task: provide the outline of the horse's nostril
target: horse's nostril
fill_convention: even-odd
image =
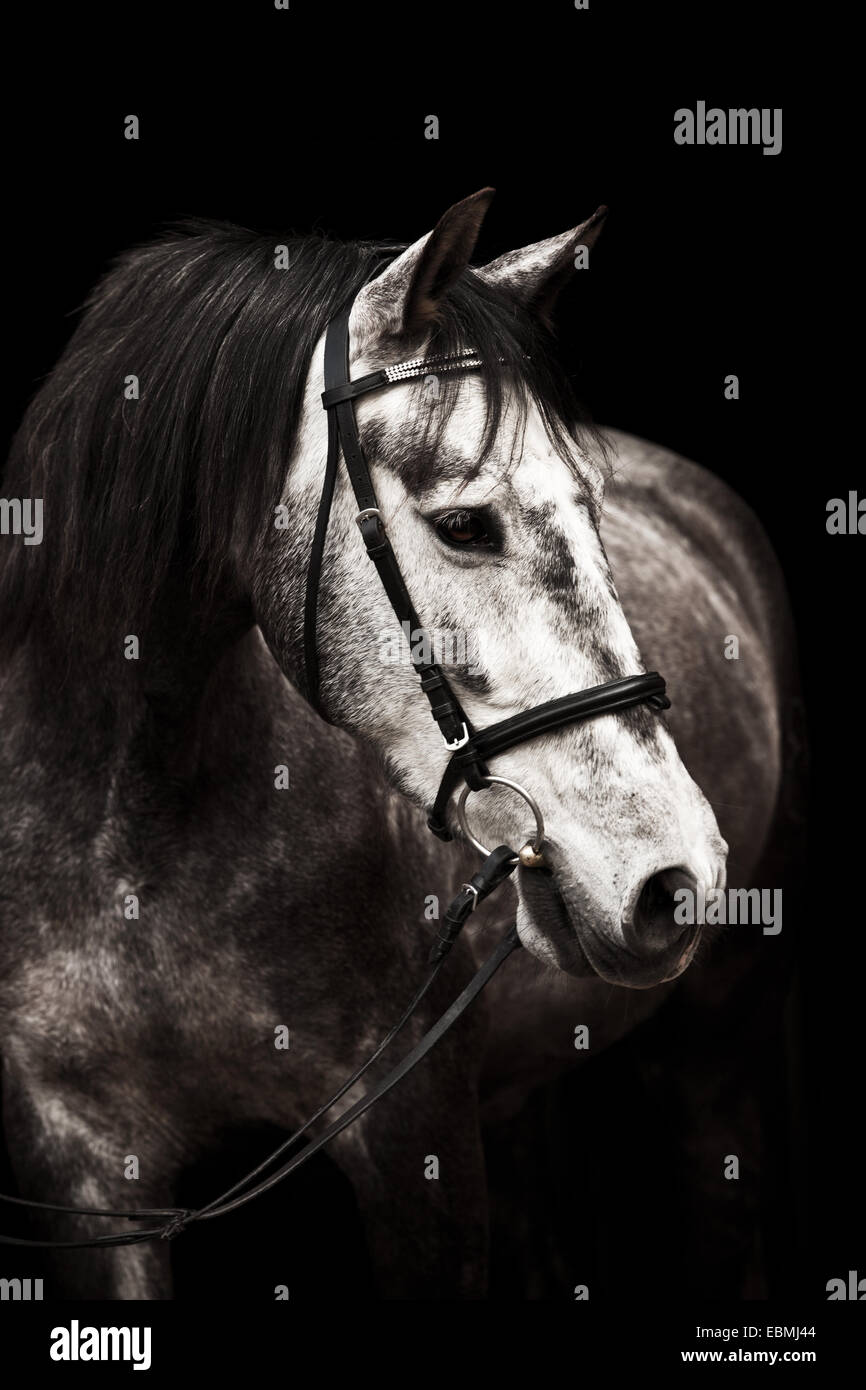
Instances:
[[[633,909],[631,927],[635,945],[643,949],[668,947],[682,935],[687,928],[675,919],[674,914],[680,900],[675,899],[674,894],[683,889],[693,892],[696,888],[696,879],[682,867],[671,867],[654,874],[645,882]]]

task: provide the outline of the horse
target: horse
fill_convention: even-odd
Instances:
[[[787,734],[796,682],[793,637],[780,569],[754,516],[721,480],[667,450],[590,423],[556,359],[555,300],[599,235],[604,210],[572,229],[474,268],[470,264],[492,189],[451,206],[431,231],[411,244],[268,236],[224,223],[191,220],[120,256],[92,293],[64,354],[35,395],[9,453],[4,493],[44,502],[43,543],[4,534],[0,551],[0,957],[4,1127],[21,1197],[80,1208],[166,1207],[186,1172],[231,1129],[266,1124],[294,1131],[382,1039],[422,975],[441,903],[477,867],[477,854],[449,812],[455,844],[430,837],[424,820],[449,757],[422,701],[384,589],[364,554],[347,476],[338,476],[323,559],[316,620],[321,692],[314,710],[304,656],[304,592],[328,440],[321,399],[325,327],[348,304],[351,377],[410,359],[476,353],[476,372],[425,376],[357,401],[357,423],[394,550],[425,629],[443,647],[442,666],[476,728],[573,691],[659,665],[674,700],[668,715],[638,706],[547,733],[497,756],[493,771],[530,789],[545,814],[544,867],[525,868],[462,936],[405,1034],[412,1044],[464,986],[496,932],[515,923],[520,944],[476,1004],[403,1083],[328,1147],[355,1192],[378,1298],[483,1298],[487,1289],[489,1225],[484,1126],[507,1124],[531,1090],[576,1063],[575,1025],[588,1025],[596,1054],[680,994],[697,1025],[761,973],[768,946],[760,931],[682,927],[679,903],[752,881],[785,816]],[[56,1254],[51,1288],[62,1298],[153,1299],[172,1297],[170,1244],[157,1242]],[[466,828],[484,845],[521,845],[527,829],[524,803],[500,785],[466,802]],[[43,1212],[36,1230],[73,1241],[94,1233],[94,1218]],[[742,656],[725,658],[733,634]]]

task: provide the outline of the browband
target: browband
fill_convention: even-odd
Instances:
[[[483,363],[475,349],[469,349],[461,352],[408,360],[374,372],[354,380],[348,380],[323,392],[321,398],[325,409],[391,384],[436,374],[446,374],[479,369]]]

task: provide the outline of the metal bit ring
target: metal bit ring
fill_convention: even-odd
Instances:
[[[538,867],[542,862],[542,849],[544,838],[544,824],[541,811],[533,796],[521,785],[510,779],[489,774],[485,779],[485,786],[496,784],[506,786],[522,797],[533,811],[536,823],[535,837],[523,847],[517,857],[524,867]],[[457,804],[457,818],[461,829],[469,842],[482,854],[487,857],[491,851],[474,837],[467,824],[465,812],[465,803],[472,789],[466,785],[460,794]]]

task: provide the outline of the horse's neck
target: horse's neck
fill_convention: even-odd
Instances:
[[[475,852],[458,851],[429,834],[425,815],[389,784],[377,752],[354,737],[322,721],[286,679],[257,628],[244,639],[215,678],[222,690],[220,708],[208,717],[207,743],[211,758],[232,739],[232,731],[242,725],[249,730],[241,752],[235,753],[256,768],[257,784],[267,786],[267,803],[273,807],[274,831],[290,857],[289,873],[295,881],[315,884],[314,893],[329,923],[346,914],[356,926],[358,919],[374,923],[383,940],[393,928],[405,937],[407,926],[424,922],[425,902],[432,893],[447,903],[459,882],[475,869]],[[342,891],[345,883],[353,884],[348,895]]]
[[[219,703],[203,712],[211,758],[218,749],[230,746],[234,731],[243,726],[245,730],[243,757],[253,758],[266,774],[271,790],[281,786],[286,805],[298,815],[303,839],[299,846],[308,862],[321,859],[329,872],[339,855],[397,865],[407,862],[430,867],[431,873],[447,851],[427,830],[424,816],[389,785],[377,753],[353,736],[322,721],[283,674],[256,627],[244,638],[215,674],[213,689],[219,691]]]
[[[0,740],[0,780],[15,786],[0,817],[0,832],[36,818],[50,826],[56,863],[75,863],[101,875],[110,861],[129,862],[129,872],[180,874],[183,861],[199,864],[205,876],[211,856],[233,856],[239,872],[280,863],[281,892],[298,901],[314,892],[330,903],[330,915],[366,913],[404,924],[407,916],[422,920],[426,896],[450,894],[460,877],[463,857],[428,834],[423,814],[389,786],[377,755],[357,739],[322,722],[288,681],[255,626],[238,637],[229,622],[222,633],[184,626],[142,641],[139,660],[126,661],[121,640],[109,659],[90,665],[74,657],[60,675],[47,648],[20,654],[0,691],[0,715],[6,736]]]
[[[84,818],[95,822],[127,803],[123,788],[135,788],[134,804],[166,811],[180,803],[186,810],[184,833],[206,836],[199,820],[217,807],[223,833],[239,807],[252,807],[264,854],[269,848],[291,860],[301,852],[306,871],[332,877],[337,861],[397,864],[401,858],[424,862],[440,848],[424,828],[423,817],[388,786],[377,756],[352,736],[323,722],[283,675],[256,626],[231,642],[185,634],[182,643],[168,642],[139,669],[119,656],[116,669],[86,676],[73,667],[59,688],[48,686],[45,655],[23,676],[12,705],[25,716],[15,721],[24,739],[31,737],[35,715],[41,731],[40,746],[47,754],[32,788],[35,804],[43,803],[49,780],[74,789]],[[25,690],[41,692],[38,716]],[[26,761],[20,747],[12,760]]]

